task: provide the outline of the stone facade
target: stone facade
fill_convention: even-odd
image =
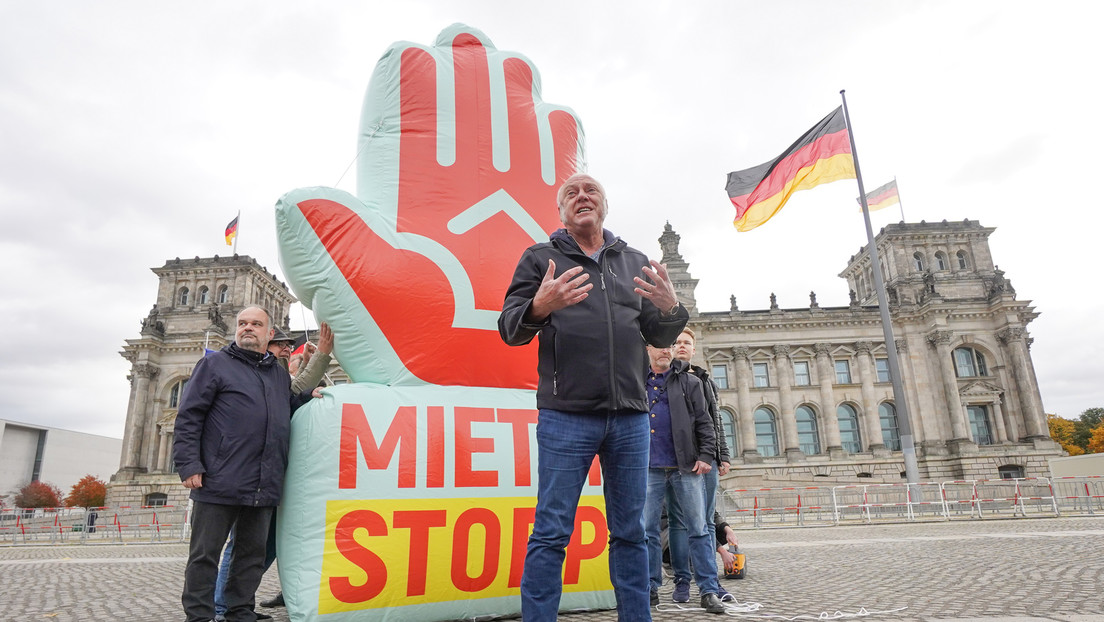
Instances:
[[[250,257],[235,255],[231,257],[196,258],[189,260],[173,259],[153,271],[160,278],[156,302],[146,318],[140,321],[140,338],[128,340],[120,354],[133,364],[129,377],[131,388],[119,467],[108,486],[108,504],[115,505],[183,504],[187,499],[187,491],[180,483],[172,462],[173,426],[180,397],[195,364],[203,355],[205,347],[216,351],[234,339],[234,319],[238,311],[249,305],[259,305],[271,313],[276,324],[287,330],[289,307],[295,300],[285,284]],[[335,364],[332,369],[337,379],[346,379]]]
[[[732,472],[722,480],[727,487],[899,482],[905,477],[900,419],[889,376],[888,355],[866,248],[852,256],[843,272],[852,296],[847,307],[822,308],[811,292],[809,308],[781,309],[773,297],[767,310],[739,310],[734,297],[727,312],[697,312],[688,266],[678,252],[678,237],[668,225],[660,239],[664,262],[680,268],[671,274],[681,300],[692,312],[690,324],[697,334],[697,364],[709,370],[721,387],[720,400],[733,459]],[[1049,437],[1025,327],[1038,315],[1029,302],[1017,300],[1015,291],[989,255],[988,237],[994,230],[968,220],[954,223],[902,223],[886,226],[874,239],[882,268],[921,481],[1046,476],[1048,459],[1062,453]]]

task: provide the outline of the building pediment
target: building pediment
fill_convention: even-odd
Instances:
[[[974,381],[960,388],[960,396],[965,397],[987,397],[998,396],[1003,392],[1002,388],[986,381]]]

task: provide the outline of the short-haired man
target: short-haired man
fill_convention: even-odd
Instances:
[[[709,414],[713,423],[716,441],[716,454],[710,462],[711,468],[703,477],[706,525],[710,531],[714,530],[715,498],[720,476],[728,473],[730,466],[730,454],[723,425],[718,408],[718,388],[707,371],[691,363],[695,350],[695,332],[687,326],[676,340],[672,350],[675,359],[688,363],[688,372],[700,379]],[[687,533],[681,526],[681,521],[671,519],[680,515],[681,508],[677,501],[669,498],[667,506],[669,521],[669,542],[671,565],[675,575],[675,588],[672,599],[676,602],[687,602],[689,598],[689,584],[691,577],[689,548]],[[731,598],[722,588],[720,592],[722,599]]]
[[[668,516],[671,528],[681,527],[689,537],[689,553],[700,594],[701,607],[711,613],[724,613],[726,607],[720,602],[712,523],[707,530],[702,477],[710,471],[716,450],[713,424],[708,414],[700,380],[688,372],[687,363],[673,358],[672,347],[657,348],[649,345],[647,349],[650,365],[647,382],[651,426],[648,483],[645,505],[645,526],[648,542],[651,602],[658,605],[658,589],[662,583],[662,549],[660,539],[660,524],[665,498],[671,495],[682,509],[678,516]]]
[[[552,234],[549,242],[534,245],[523,252],[508,290],[499,322],[500,335],[508,345],[525,345],[539,334],[537,407],[538,489],[533,531],[529,540],[521,586],[522,616],[526,622],[555,621],[562,591],[562,569],[582,488],[595,455],[599,457],[603,473],[607,520],[610,532],[609,569],[621,622],[651,620],[647,577],[642,571],[648,559],[642,516],[647,479],[649,431],[644,381],[647,363],[644,344],[670,345],[685,325],[689,313],[679,304],[665,267],[651,260],[602,227],[609,207],[604,189],[593,177],[579,173],[568,178],[558,190],[557,202],[563,227]]]
[[[192,490],[192,527],[182,600],[187,622],[207,622],[215,617],[214,593],[219,555],[231,529],[235,530],[235,543],[226,590],[228,622],[253,622],[254,595],[263,575],[266,543],[272,512],[280,500],[289,447],[291,414],[310,394],[292,394],[289,375],[266,350],[274,332],[270,314],[259,306],[248,306],[238,313],[234,342],[197,362],[182,398],[175,423],[174,460],[184,486]]]

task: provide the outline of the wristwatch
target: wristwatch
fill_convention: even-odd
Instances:
[[[681,302],[676,302],[676,304],[669,310],[664,313],[665,316],[672,316],[676,314],[681,305]]]

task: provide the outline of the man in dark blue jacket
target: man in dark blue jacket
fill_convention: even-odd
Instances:
[[[214,591],[219,555],[231,529],[236,529],[229,579],[226,586],[227,618],[229,622],[254,621],[254,595],[263,575],[266,543],[271,516],[280,499],[288,455],[291,414],[310,394],[292,395],[289,375],[266,350],[274,331],[270,314],[258,306],[249,306],[238,313],[235,341],[220,351],[201,359],[194,369],[180,403],[174,427],[174,460],[184,486],[190,489],[193,502],[191,539],[182,600],[187,622],[206,622],[214,618]]]
[[[620,622],[650,620],[648,587],[646,538],[643,527],[643,505],[647,479],[649,431],[643,378],[647,364],[644,342],[670,346],[687,322],[689,313],[679,304],[665,266],[651,260],[602,227],[608,208],[604,188],[591,176],[577,173],[566,180],[557,193],[562,228],[552,234],[549,242],[535,245],[524,251],[508,289],[499,322],[500,335],[508,345],[525,345],[539,334],[537,407],[538,489],[533,532],[529,540],[521,585],[522,613],[525,622],[555,621],[562,591],[562,569],[582,488],[596,454],[601,463],[610,540],[609,566]]]

